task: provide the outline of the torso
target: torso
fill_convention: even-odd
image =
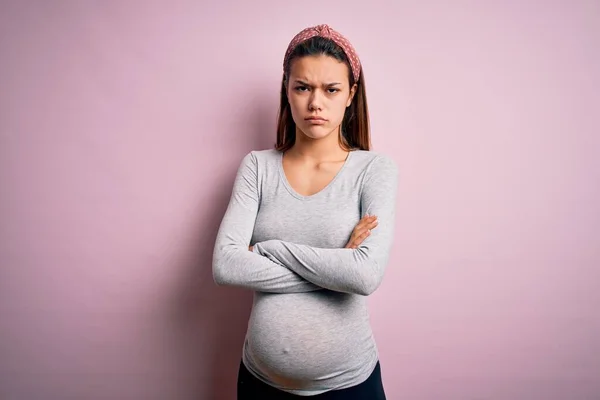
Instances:
[[[309,395],[321,393],[327,389],[349,387],[367,378],[375,366],[378,358],[377,349],[370,326],[366,297],[322,289],[315,292],[280,294],[255,292],[252,311],[248,325],[243,355],[245,365],[255,376],[267,383],[294,394]],[[253,232],[251,244],[275,239],[322,248],[343,248],[360,217],[360,190],[365,168],[376,155],[366,151],[351,151],[348,159],[309,167],[305,163],[287,162],[280,152],[272,150],[254,152],[258,159],[258,181],[260,196],[260,205]]]

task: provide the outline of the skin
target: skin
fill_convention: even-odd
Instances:
[[[310,196],[322,190],[334,177],[343,165],[349,152],[340,146],[339,137],[345,109],[350,106],[357,89],[357,85],[350,86],[349,76],[350,70],[346,64],[326,55],[295,58],[290,65],[290,76],[286,83],[286,91],[290,106],[292,116],[296,125],[296,143],[283,155],[283,166],[286,177],[293,189],[301,195]],[[376,216],[365,216],[356,226],[345,248],[357,248],[378,224]],[[324,117],[325,123],[315,125],[306,119],[312,116]],[[248,248],[252,252],[252,245]]]

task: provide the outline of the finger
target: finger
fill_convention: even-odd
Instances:
[[[368,226],[372,222],[377,220],[377,217],[375,216],[367,216],[363,217],[356,226],[355,229],[361,229]]]
[[[353,245],[355,249],[357,247],[371,234],[370,230],[366,230],[365,232],[360,235],[357,236],[352,242],[352,247]]]
[[[366,216],[359,220],[359,221],[355,227],[355,229],[359,227],[361,227],[368,223],[371,219],[370,217]]]
[[[354,243],[355,246],[357,247],[361,245],[371,233],[370,230],[367,230],[367,231],[358,237]]]
[[[378,221],[376,220],[374,221],[369,223],[365,225],[355,229],[352,235],[355,237],[359,237],[365,233],[365,231],[375,229],[378,225]]]
[[[354,230],[351,236],[351,240],[352,242],[359,238],[362,235],[368,230],[368,227],[362,227]]]
[[[377,216],[373,215],[369,215],[367,216],[366,216],[360,221],[364,223],[369,223],[374,221],[377,220]]]
[[[365,233],[370,229],[374,229],[378,224],[378,220],[376,216],[372,215],[365,215],[359,222],[356,226],[351,234],[351,237],[346,247],[349,248],[355,248],[366,238]],[[362,235],[362,239],[359,239]],[[360,242],[356,242],[358,239]]]

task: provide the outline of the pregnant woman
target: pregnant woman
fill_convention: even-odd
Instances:
[[[385,399],[377,348],[370,325],[366,297],[375,291],[382,281],[393,242],[398,173],[396,164],[390,157],[371,151],[368,112],[363,71],[357,54],[348,40],[325,24],[301,30],[291,41],[284,57],[276,147],[272,149],[250,152],[241,160],[229,204],[218,231],[213,255],[213,273],[216,284],[247,288],[254,291],[254,299],[241,359],[237,385],[239,400],[291,399],[308,398],[318,400]]]

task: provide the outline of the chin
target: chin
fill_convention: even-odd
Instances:
[[[308,126],[302,127],[301,131],[303,135],[309,138],[314,139],[321,139],[327,137],[332,134],[336,133],[336,129],[332,129],[329,127],[317,126],[312,125]]]

